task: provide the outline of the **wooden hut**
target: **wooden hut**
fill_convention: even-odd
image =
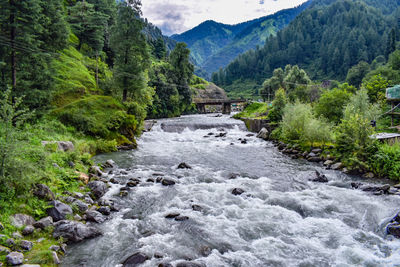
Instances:
[[[392,119],[391,123],[393,128],[395,126],[394,123],[394,121],[396,117],[400,117],[400,85],[396,85],[396,86],[389,88],[386,91],[386,95],[387,101],[391,104],[392,108],[390,112],[387,114],[390,114]]]

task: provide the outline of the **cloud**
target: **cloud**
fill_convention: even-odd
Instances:
[[[194,27],[207,20],[212,20],[227,24],[234,24],[265,16],[283,9],[297,6],[307,0],[216,0],[142,0],[142,9],[144,17],[154,24],[161,28],[165,35],[170,35],[176,33],[181,33]]]

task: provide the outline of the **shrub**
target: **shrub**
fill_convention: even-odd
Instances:
[[[305,104],[298,102],[286,105],[283,111],[283,117],[281,125],[282,129],[282,137],[289,140],[300,140],[304,135],[305,130],[310,121],[313,117],[311,106],[309,104]]]
[[[313,147],[316,143],[321,143],[324,147],[324,145],[332,140],[332,128],[331,124],[321,119],[311,118],[308,122],[305,128],[302,140],[310,142]]]
[[[322,116],[329,120],[330,122],[339,123],[343,115],[343,110],[347,103],[349,102],[351,95],[347,90],[343,90],[338,88],[334,88],[333,90],[328,90],[323,93],[320,98],[314,109],[317,116]]]
[[[369,164],[374,173],[380,177],[387,177],[391,179],[400,180],[400,144],[398,143],[394,145],[385,144],[381,144],[374,146],[373,153],[369,159]]]
[[[273,100],[272,104],[272,108],[268,115],[268,119],[269,119],[273,122],[278,122],[282,120],[282,118],[287,101],[288,102],[285,91],[283,88],[280,88],[280,89],[276,91],[274,100]]]

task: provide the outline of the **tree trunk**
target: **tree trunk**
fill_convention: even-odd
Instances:
[[[16,69],[16,60],[15,41],[16,36],[15,19],[15,14],[11,11],[9,20],[11,29],[10,30],[11,51],[11,70],[12,88],[14,92],[16,89],[16,81],[17,83],[16,74],[17,70]],[[12,8],[15,4],[14,5],[14,0],[10,0],[9,3]]]

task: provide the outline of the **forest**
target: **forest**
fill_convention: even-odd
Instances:
[[[246,96],[257,95],[257,91],[266,77],[272,76],[274,70],[287,64],[296,65],[306,70],[311,79],[320,81],[327,80],[345,80],[348,70],[362,61],[369,63],[383,56],[387,59],[389,54],[394,51],[393,43],[399,39],[399,30],[398,23],[399,11],[397,1],[347,1],[314,1],[308,9],[303,12],[290,24],[274,36],[270,36],[263,47],[243,53],[233,61],[225,68],[220,70],[212,75],[212,81],[230,91],[240,92],[248,90]]]

